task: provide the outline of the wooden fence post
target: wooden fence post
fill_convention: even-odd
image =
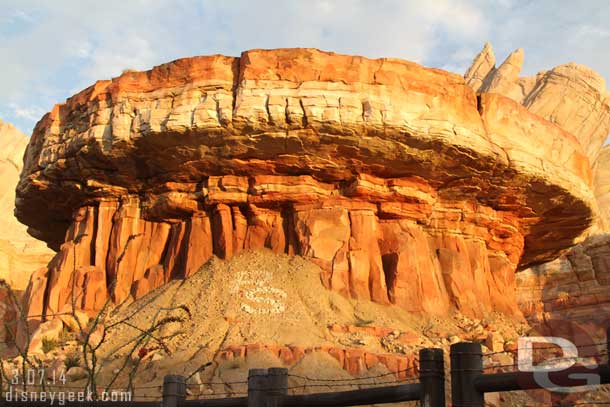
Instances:
[[[179,407],[186,398],[186,381],[185,377],[178,375],[168,375],[164,377],[163,388],[163,396],[162,407]]]
[[[269,368],[268,373],[267,388],[269,389],[267,393],[268,395],[268,400],[267,407],[277,407],[281,406],[282,398],[288,394],[288,368]]]
[[[420,407],[445,407],[445,383],[444,360],[443,350],[439,348],[426,348],[419,351],[419,375],[421,387],[420,396]]]
[[[480,343],[473,343],[465,342],[451,345],[450,349],[451,365],[451,381],[452,403],[457,406],[484,407],[484,393],[477,390],[475,383],[476,378],[483,373],[482,349]]]
[[[610,365],[610,325],[606,330],[606,363],[609,367]]]
[[[268,369],[250,369],[248,375],[248,407],[266,407],[267,403],[268,375]]]

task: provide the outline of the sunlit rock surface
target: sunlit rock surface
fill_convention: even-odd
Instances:
[[[591,188],[593,175],[586,151],[572,133],[507,97],[487,92],[478,96],[461,76],[396,59],[369,59],[308,49],[248,50],[239,57],[211,56],[181,59],[144,72],[128,72],[113,80],[101,81],[58,105],[38,123],[29,144],[17,193],[17,217],[58,252],[47,271],[34,275],[26,296],[30,314],[59,312],[67,305],[70,285],[79,290],[79,307],[93,313],[108,297],[117,302],[142,295],[171,279],[189,276],[213,255],[228,258],[245,249],[269,248],[277,252],[301,255],[320,266],[323,286],[345,296],[398,305],[408,311],[447,314],[452,308],[473,316],[495,311],[519,315],[515,290],[515,271],[556,258],[582,239],[595,218],[597,205]]]

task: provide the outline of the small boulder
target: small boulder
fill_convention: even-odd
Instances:
[[[496,332],[490,332],[487,336],[485,341],[485,345],[493,352],[502,352],[504,349],[504,341],[502,337]]]
[[[99,346],[101,341],[106,340],[107,340],[104,335],[104,326],[100,324],[98,324],[95,328],[90,334],[88,338],[88,343],[91,347],[95,348]],[[85,340],[87,338],[85,332],[81,333],[81,340]]]
[[[69,331],[74,332],[80,332],[79,324],[82,329],[86,328],[89,321],[89,317],[84,311],[80,310],[75,310],[72,313],[72,308],[70,304],[66,304],[62,309],[60,313],[59,318],[64,324]]]
[[[518,344],[513,341],[507,341],[504,345],[504,350],[508,352],[515,353],[516,353],[518,349]]]
[[[47,321],[41,324],[33,334],[32,334],[28,349],[28,354],[43,354],[43,339],[50,340],[59,340],[63,330],[64,325],[61,319],[52,319],[54,320]]]
[[[87,370],[82,367],[78,366],[72,366],[66,373],[66,378],[71,381],[76,381],[87,378],[88,374]]]

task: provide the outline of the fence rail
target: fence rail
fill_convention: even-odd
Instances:
[[[248,396],[235,398],[191,400],[186,400],[186,382],[183,376],[166,376],[164,384],[163,407],[257,407],[261,406],[270,407],[299,407],[310,406],[329,407],[392,403],[408,401],[419,401],[421,406],[430,407],[445,407],[445,378],[444,357],[442,349],[434,348],[426,348],[419,351],[420,366],[419,371],[419,382],[413,383],[355,390],[306,394],[288,395],[288,369],[282,368],[258,369],[250,369],[248,379]],[[342,386],[349,383],[336,384]]]
[[[483,407],[485,393],[539,389],[545,389],[551,391],[556,391],[568,388],[586,386],[591,387],[610,383],[610,361],[607,360],[605,364],[589,365],[576,365],[560,370],[551,369],[532,371],[518,371],[502,373],[484,373],[482,349],[480,343],[456,343],[450,347],[451,363],[451,378],[452,400],[453,406]],[[606,355],[610,349],[610,328],[607,328]],[[594,384],[588,383],[585,378],[594,376],[597,380]],[[565,358],[569,360],[573,358]]]
[[[418,376],[413,383],[395,384],[356,390],[288,395],[288,389],[304,388],[305,386],[289,387],[289,376],[300,379],[311,380],[327,384],[316,384],[311,386],[375,385],[388,383],[371,383],[370,380],[388,375],[381,375],[369,378],[344,379],[316,379],[290,374],[286,368],[250,369],[247,381],[238,383],[247,384],[247,397],[237,397],[187,400],[187,378],[173,374],[164,377],[162,401],[73,402],[65,401],[66,406],[83,407],[87,406],[146,407],[249,407],[353,406],[411,401],[419,401],[421,407],[446,407],[444,350],[436,348],[420,349]],[[594,365],[575,365],[562,370],[550,369],[534,372],[520,371],[493,373],[484,373],[483,358],[504,352],[483,354],[481,344],[464,342],[450,345],[450,378],[452,407],[483,407],[485,393],[538,389],[556,390],[560,387],[578,387],[591,384],[582,379],[595,375],[597,385],[610,383],[610,365],[608,361]],[[51,403],[36,401],[0,401],[0,406],[31,407],[48,407]],[[605,354],[610,348],[610,329],[608,327]],[[545,377],[546,383],[540,383],[540,377]],[[592,401],[588,405],[600,402]],[[496,368],[504,366],[490,366]]]

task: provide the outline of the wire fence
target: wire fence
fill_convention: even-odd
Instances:
[[[467,392],[466,397],[478,397],[489,392],[535,389],[541,387],[524,379],[519,367],[519,350],[513,349],[483,353],[479,343],[458,343],[451,346],[451,366],[445,369],[445,355],[441,349],[420,349],[419,358],[414,358],[413,365],[407,368],[366,376],[339,378],[321,378],[299,373],[293,373],[284,368],[280,384],[270,370],[263,373],[251,372],[241,380],[229,380],[215,379],[202,381],[196,374],[212,363],[202,365],[187,376],[180,376],[177,382],[168,381],[166,376],[162,384],[130,385],[124,390],[131,392],[132,406],[148,407],[148,402],[165,400],[168,396],[182,395],[176,406],[181,407],[180,400],[196,403],[200,407],[229,406],[247,405],[249,399],[260,396],[264,398],[283,397],[291,402],[286,405],[308,405],[303,403],[308,402],[317,405],[358,405],[423,399],[423,394],[431,394],[431,388],[445,400],[445,389],[452,392],[452,397],[457,403],[464,394],[454,393],[457,388]],[[569,356],[552,357],[559,348],[555,346],[536,346],[530,350],[543,353],[544,366],[575,366],[587,361],[596,361],[598,365],[586,367],[598,369],[602,378],[601,383],[609,383],[608,342],[575,345],[577,351],[585,353],[580,357]],[[32,387],[28,391],[38,389],[78,391],[86,391],[87,387],[53,384]],[[610,401],[582,400],[570,405],[588,406],[610,405]],[[426,364],[421,352],[431,352],[437,355]],[[434,387],[426,387],[427,379],[434,377]],[[477,363],[470,365],[460,362],[460,358]],[[16,389],[17,396],[28,392]],[[97,389],[103,389],[109,386],[98,384]],[[434,407],[445,404],[426,404]],[[170,388],[177,385],[180,390]],[[475,403],[467,405],[479,406]]]
[[[551,367],[559,365],[565,361],[571,365],[588,360],[593,360],[597,363],[601,363],[605,358],[607,361],[608,351],[606,348],[607,342],[599,342],[595,343],[574,345],[577,350],[599,348],[595,354],[591,354],[588,352],[583,356],[564,356],[552,358],[545,357],[543,361],[545,365]],[[516,371],[518,368],[518,355],[519,351],[516,349],[509,349],[500,351],[484,353],[482,355],[483,358],[492,358],[499,355],[508,355],[513,358],[513,362],[509,364],[505,363],[486,364],[482,369],[486,372],[505,372]],[[557,346],[543,346],[537,347],[531,349],[532,353],[547,350],[557,351],[561,349]]]

